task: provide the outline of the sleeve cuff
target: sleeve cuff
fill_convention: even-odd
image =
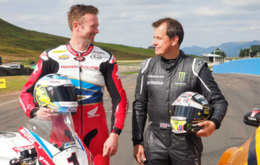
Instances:
[[[35,108],[31,110],[30,114],[30,118],[34,118],[36,115],[36,111],[40,108],[36,107]]]
[[[143,144],[143,141],[141,140],[133,140],[133,146],[140,144]]]
[[[216,119],[215,118],[211,118],[210,121],[214,122],[214,123],[216,127],[216,129],[219,129],[220,125],[220,122]]]
[[[112,130],[112,132],[116,133],[116,134],[120,135],[122,130],[116,127],[115,126]]]

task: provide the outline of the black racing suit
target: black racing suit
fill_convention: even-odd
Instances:
[[[213,112],[209,120],[213,121],[218,129],[226,113],[228,104],[215,81],[205,61],[185,55],[181,50],[177,59],[173,60],[166,60],[159,56],[153,57],[143,62],[137,79],[137,84],[135,94],[135,100],[133,104],[132,132],[134,145],[143,143],[148,164],[164,164],[185,165],[200,164],[201,153],[203,149],[201,138],[197,137],[195,133],[183,135],[177,135],[172,133],[170,125],[170,115],[169,111],[172,103],[176,100],[179,95],[184,92],[189,91],[197,92],[205,96],[213,108]],[[147,114],[149,118],[148,126],[143,137]]]

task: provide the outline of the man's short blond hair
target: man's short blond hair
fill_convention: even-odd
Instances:
[[[78,4],[76,5],[71,6],[71,7],[67,14],[68,14],[68,23],[71,30],[72,30],[73,25],[72,25],[74,21],[79,21],[81,17],[82,17],[86,14],[92,14],[96,15],[98,14],[98,10],[95,6],[89,5]]]

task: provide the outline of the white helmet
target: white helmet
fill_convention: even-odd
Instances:
[[[71,82],[67,77],[57,74],[48,74],[38,80],[34,88],[34,93],[33,95],[34,99],[40,107],[46,107],[51,109],[55,111],[56,112],[76,112],[78,104],[77,101],[76,96],[74,92],[74,87]]]
[[[172,105],[172,109],[170,111],[171,116],[171,120],[172,132],[177,134],[181,134],[186,133],[198,131],[200,129],[197,127],[197,123],[207,120],[210,116],[211,110],[210,105],[204,96],[195,92],[188,92],[190,91],[182,93],[177,99],[176,99]]]

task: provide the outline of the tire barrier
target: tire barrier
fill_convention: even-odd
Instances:
[[[33,71],[33,69],[27,68],[4,68],[0,67],[0,76],[8,76],[23,75],[30,75]]]

